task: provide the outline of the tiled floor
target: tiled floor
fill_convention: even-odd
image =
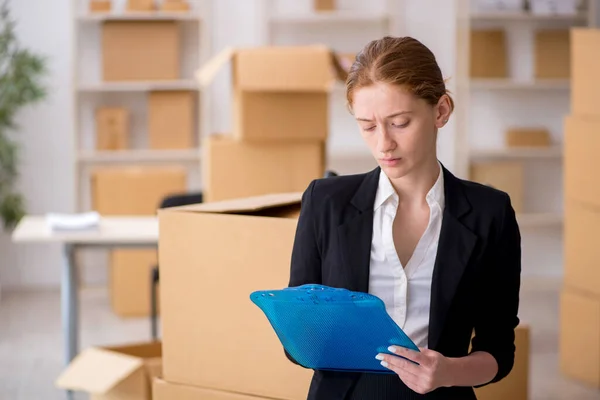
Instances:
[[[54,388],[53,382],[62,369],[62,338],[60,328],[59,311],[60,301],[58,292],[31,292],[11,293],[3,291],[0,303],[0,400],[42,400],[66,399],[65,393]],[[600,391],[588,388],[566,379],[559,374],[557,365],[558,321],[558,295],[556,283],[539,285],[525,284],[522,293],[521,319],[532,326],[532,350],[530,383],[531,399],[600,400]],[[106,293],[102,290],[83,290],[82,294],[81,346],[86,347],[93,344],[115,344],[149,339],[150,331],[147,319],[121,320],[110,312]],[[84,395],[78,395],[76,399],[85,399]]]

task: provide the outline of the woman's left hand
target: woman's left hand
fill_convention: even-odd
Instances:
[[[423,349],[419,352],[396,346],[391,346],[388,350],[396,355],[384,354],[378,354],[376,358],[381,361],[383,366],[395,372],[408,387],[419,394],[425,394],[434,390],[440,387],[452,386],[452,372],[450,359],[435,351],[428,349]],[[420,365],[417,365],[407,360],[412,360]]]

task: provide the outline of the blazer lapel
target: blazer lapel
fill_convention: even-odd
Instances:
[[[448,311],[477,240],[477,236],[462,223],[460,218],[470,211],[471,206],[464,194],[457,178],[444,168],[445,196],[446,205],[444,210],[443,219],[432,281],[430,314],[428,348],[434,349],[438,346],[444,327]]]
[[[344,216],[344,221],[338,228],[338,235],[343,264],[348,273],[346,277],[349,290],[368,293],[369,279],[370,255],[372,237],[374,213],[373,209],[377,188],[380,169],[377,168],[367,174],[350,202],[350,206]]]

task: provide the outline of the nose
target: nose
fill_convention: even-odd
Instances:
[[[387,155],[388,154],[395,150],[396,146],[395,142],[389,133],[387,127],[383,126],[379,130],[377,137],[377,151],[381,154]]]

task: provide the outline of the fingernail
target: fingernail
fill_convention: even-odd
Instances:
[[[376,356],[377,361],[378,360],[382,360],[384,359],[383,355],[379,354]]]
[[[387,368],[388,367],[388,363],[385,361],[381,361],[381,365]]]
[[[388,347],[388,350],[393,353],[396,353],[397,352],[397,348],[395,346],[392,346]]]

